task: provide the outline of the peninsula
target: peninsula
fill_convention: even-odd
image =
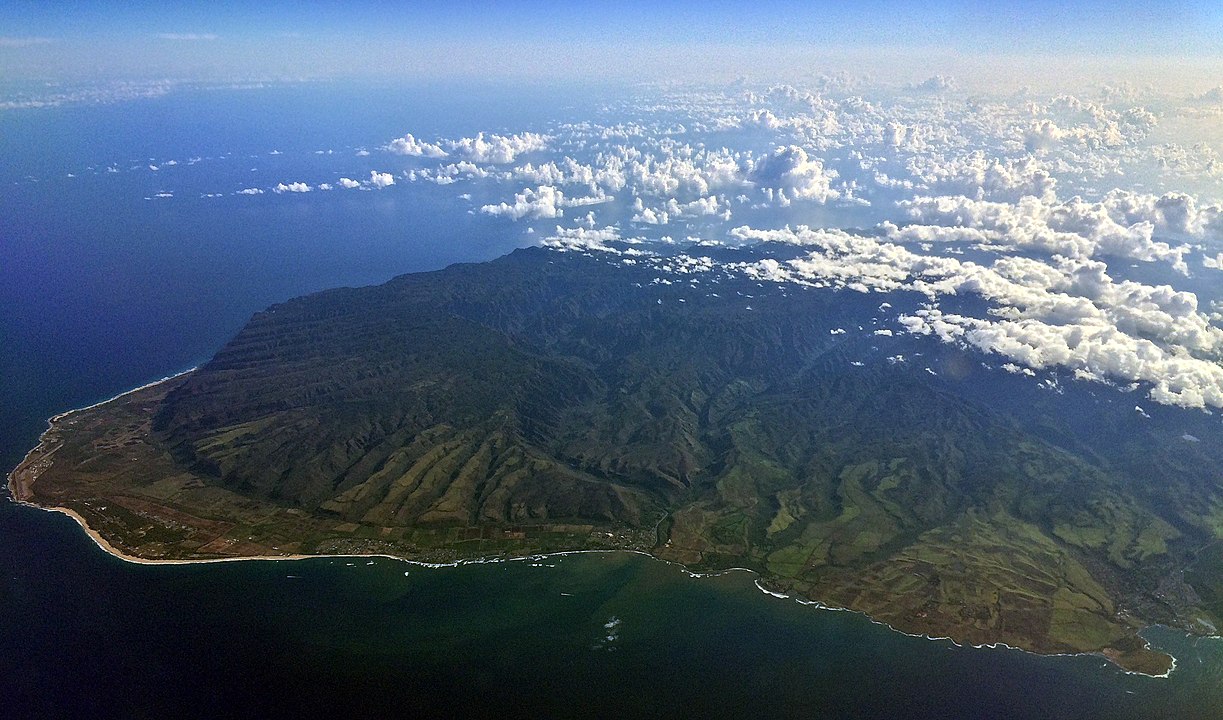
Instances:
[[[1219,424],[1183,410],[1186,425],[1138,424],[1119,404],[1077,388],[1051,394],[1026,378],[983,367],[980,354],[924,338],[875,334],[880,295],[766,283],[713,269],[686,277],[616,254],[530,248],[494,261],[402,276],[380,286],[328,291],[282,303],[256,315],[212,360],[195,370],[52,420],[40,443],[9,476],[10,491],[21,502],[71,511],[118,553],[147,560],[181,561],[333,554],[385,554],[429,563],[585,549],[636,549],[701,572],[747,566],[767,589],[859,611],[900,630],[975,644],[1003,644],[1043,653],[1098,652],[1129,670],[1156,675],[1169,670],[1171,658],[1149,649],[1136,632],[1155,622],[1210,635],[1223,619],[1223,439]],[[748,259],[748,251],[720,250],[716,265]]]

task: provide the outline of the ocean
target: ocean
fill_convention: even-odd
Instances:
[[[763,594],[746,571],[696,579],[677,567],[628,553],[592,553],[431,569],[389,559],[337,558],[164,566],[132,565],[103,552],[66,516],[5,503],[0,510],[5,552],[0,557],[6,717],[127,717],[210,716],[261,717],[308,713],[523,717],[796,716],[831,718],[1217,718],[1223,703],[1223,640],[1191,640],[1173,631],[1152,631],[1151,638],[1178,657],[1178,667],[1166,680],[1126,674],[1096,657],[1042,657],[1014,650],[976,649],[902,635],[856,614],[824,610]]]
[[[1007,649],[976,649],[901,635],[856,614],[824,610],[762,593],[745,571],[695,579],[679,568],[634,554],[586,554],[431,569],[384,558],[139,567],[106,555],[68,517],[2,502],[0,514],[0,657],[6,683],[0,714],[7,717],[264,716],[322,712],[511,717],[740,716],[1010,718],[1215,718],[1223,716],[1223,643],[1154,627],[1148,638],[1177,657],[1177,668],[1166,680],[1128,675],[1097,657],[1042,657]],[[487,87],[289,85],[256,89],[193,89],[122,103],[0,113],[0,457],[7,471],[34,445],[49,416],[202,363],[254,313],[272,303],[328,287],[378,283],[398,274],[493,258],[532,240],[519,225],[452,208],[455,189],[420,182],[401,192],[235,195],[240,189],[300,181],[315,184],[392,168],[384,154],[360,155],[407,131],[426,138],[490,131],[547,131],[549,123],[580,118],[600,103],[588,89],[527,89],[511,94]]]

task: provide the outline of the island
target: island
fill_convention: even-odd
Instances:
[[[15,500],[72,513],[109,551],[139,561],[214,561],[243,558],[382,554],[431,564],[581,550],[637,550],[701,573],[747,567],[766,590],[860,612],[906,633],[1048,653],[1100,653],[1130,672],[1168,673],[1173,659],[1148,647],[1138,631],[1158,622],[1209,636],[1223,618],[1223,437],[1217,417],[1172,408],[1173,422],[1137,418],[1121,390],[1069,381],[1056,393],[1021,375],[992,368],[983,354],[926,337],[877,332],[885,306],[920,302],[920,298],[773,283],[723,269],[755,258],[752,250],[690,248],[667,257],[534,247],[491,261],[401,276],[379,286],[332,290],[281,303],[255,315],[211,360],[192,371],[53,419],[38,445],[8,477]]]

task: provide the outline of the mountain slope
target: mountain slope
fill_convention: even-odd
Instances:
[[[1070,383],[1059,394],[981,365],[979,356],[923,338],[877,334],[880,296],[762,283],[715,269],[692,275],[661,274],[655,265],[535,248],[488,263],[404,276],[378,287],[329,291],[284,303],[259,314],[205,366],[117,409],[92,411],[52,430],[25,467],[24,497],[71,506],[91,518],[109,518],[100,498],[135,513],[118,533],[134,551],[186,558],[240,553],[242,547],[380,551],[429,558],[591,547],[634,547],[704,570],[746,565],[762,573],[771,587],[863,611],[905,630],[1053,652],[1101,650],[1128,666],[1156,672],[1166,661],[1145,650],[1134,630],[1158,621],[1206,632],[1223,618],[1223,591],[1215,574],[1223,532],[1222,440],[1217,422],[1171,409],[1140,425],[1119,392]],[[125,430],[114,446],[145,459],[138,479],[96,440]],[[140,523],[169,538],[146,543]],[[724,251],[723,263],[751,257],[746,252]],[[894,293],[897,306],[920,300]]]

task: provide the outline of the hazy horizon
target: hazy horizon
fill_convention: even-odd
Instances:
[[[866,2],[848,8],[832,3],[763,2],[740,8],[730,3],[511,3],[417,4],[401,7],[369,2],[312,4],[308,9],[288,3],[191,3],[172,6],[102,2],[71,10],[31,2],[14,2],[0,10],[0,74],[7,83],[172,80],[182,82],[309,79],[582,81],[641,82],[792,81],[840,72],[886,84],[918,83],[934,75],[952,75],[967,92],[1010,91],[1026,86],[1057,91],[1092,83],[1154,85],[1162,92],[1202,92],[1217,84],[1223,64],[1223,10],[1209,3],[1000,3],[986,10],[967,2]]]

